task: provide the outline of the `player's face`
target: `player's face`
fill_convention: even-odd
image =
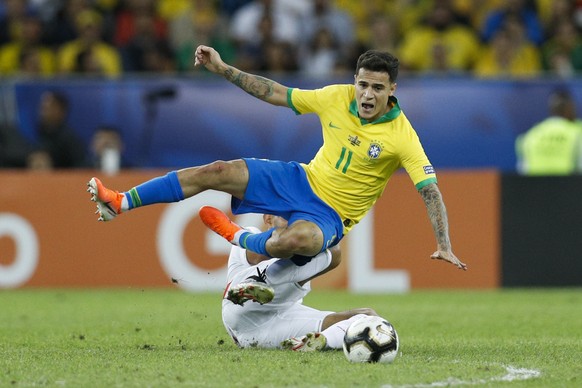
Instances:
[[[388,73],[384,72],[375,72],[360,68],[358,74],[355,75],[356,99],[358,106],[359,117],[368,121],[373,121],[379,118],[390,110],[388,103],[389,97],[392,96],[396,89],[396,83],[392,83]]]

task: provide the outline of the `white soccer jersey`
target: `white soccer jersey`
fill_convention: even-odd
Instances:
[[[224,325],[235,342],[241,347],[256,346],[267,348],[279,347],[281,342],[286,339],[303,335],[309,332],[320,331],[322,322],[325,317],[333,312],[316,310],[302,304],[303,299],[310,291],[309,281],[302,286],[297,283],[316,275],[328,267],[331,262],[331,253],[327,250],[321,253],[304,266],[297,266],[289,260],[272,259],[264,261],[256,265],[250,265],[246,258],[246,250],[239,247],[233,247],[229,256],[226,293],[231,285],[236,285],[243,282],[250,276],[257,275],[257,269],[266,273],[266,283],[274,289],[274,298],[270,303],[262,305],[249,301],[242,306],[234,304],[226,299],[222,300],[222,316]]]

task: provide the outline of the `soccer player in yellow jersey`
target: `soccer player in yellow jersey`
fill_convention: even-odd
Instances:
[[[315,113],[320,117],[323,133],[323,145],[309,164],[253,159],[222,161],[172,172],[144,183],[124,193],[109,190],[95,177],[87,183],[101,220],[108,221],[118,214],[136,207],[158,203],[181,201],[209,189],[224,191],[232,196],[232,213],[237,214],[253,212],[279,215],[288,221],[287,227],[273,228],[263,233],[252,233],[233,223],[218,209],[203,207],[200,212],[202,221],[233,244],[263,255],[291,260],[298,265],[302,265],[317,254],[334,245],[359,222],[379,198],[392,174],[401,167],[406,170],[424,201],[436,238],[437,248],[430,258],[447,261],[464,270],[468,267],[453,254],[449,236],[447,214],[437,183],[435,172],[424,151],[417,135],[394,97],[399,63],[397,58],[388,53],[371,50],[361,55],[357,61],[354,85],[333,85],[315,90],[302,90],[287,87],[267,78],[246,73],[224,62],[217,51],[208,46],[199,46],[195,53],[195,64],[222,76],[251,95],[271,104],[291,108],[298,114]]]

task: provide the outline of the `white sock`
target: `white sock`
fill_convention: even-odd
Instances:
[[[320,333],[325,336],[327,341],[327,348],[336,349],[341,349],[343,346],[343,341],[346,331],[350,324],[361,317],[365,316],[365,314],[357,314],[348,319],[339,322],[332,325]]]
[[[250,231],[243,228],[243,229],[240,230],[236,232],[232,241],[230,241],[232,244],[240,247],[240,238],[243,233],[247,232],[252,233]]]
[[[121,203],[121,211],[124,212],[128,210],[129,210],[129,203],[127,199],[127,194],[124,194]]]

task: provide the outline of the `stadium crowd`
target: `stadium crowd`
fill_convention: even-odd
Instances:
[[[401,60],[400,73],[424,76],[472,76],[476,78],[535,78],[546,76],[566,80],[582,74],[582,0],[135,0],[1,0],[0,5],[0,79],[57,79],[74,76],[114,78],[135,75],[181,75],[207,72],[203,67],[194,67],[193,52],[198,45],[207,44],[217,49],[224,60],[242,70],[253,73],[285,73],[303,77],[351,76],[357,57],[367,49],[378,49],[395,54]],[[124,157],[123,129],[105,125],[95,128],[87,147],[79,137],[77,130],[68,126],[69,97],[61,92],[48,90],[43,95],[37,109],[38,118],[35,143],[25,139],[16,124],[5,118],[0,124],[0,167],[25,167],[37,170],[60,168],[94,167],[113,172],[131,165]]]
[[[368,48],[388,50],[401,58],[403,71],[434,75],[470,74],[479,77],[533,77],[545,74],[568,78],[582,71],[582,0],[220,0],[5,0],[0,3],[0,76],[49,77],[83,74],[106,77],[118,77],[133,72],[175,74],[202,71],[193,67],[192,52],[199,44],[208,44],[218,49],[225,60],[243,70],[257,72],[295,72],[310,77],[350,72],[358,55]]]

